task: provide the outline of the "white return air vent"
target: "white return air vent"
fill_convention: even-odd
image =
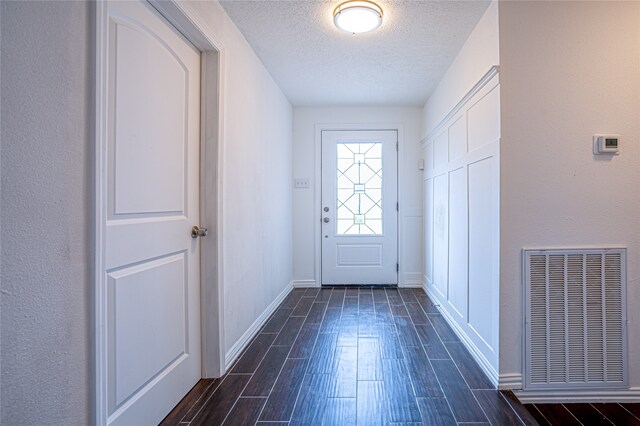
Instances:
[[[539,389],[552,390],[590,388],[627,388],[626,290],[626,249],[587,249],[583,250],[524,250],[526,298],[525,389]]]

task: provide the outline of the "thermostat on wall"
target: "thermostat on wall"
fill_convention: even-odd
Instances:
[[[617,155],[619,152],[620,135],[594,135],[593,140],[593,150],[594,154],[602,154]]]

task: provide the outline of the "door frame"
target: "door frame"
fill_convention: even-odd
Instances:
[[[224,355],[224,313],[223,256],[221,248],[223,219],[222,212],[223,192],[222,183],[224,136],[224,115],[225,49],[215,32],[190,4],[176,0],[145,0],[201,52],[200,178],[200,223],[210,229],[209,237],[200,240],[201,360],[201,377],[206,378],[220,377],[225,372]],[[106,283],[104,278],[105,216],[106,183],[104,179],[106,166],[106,119],[107,81],[105,69],[107,63],[106,0],[98,0],[94,4],[94,41],[95,45],[93,94],[94,98],[94,168],[92,173],[93,185],[93,242],[94,251],[93,266],[93,285],[90,289],[93,312],[93,342],[92,397],[95,413],[93,417],[97,425],[105,425],[108,417],[107,408],[107,360],[103,355],[106,344],[106,328],[104,307]]]
[[[399,206],[403,207],[403,189],[404,180],[401,171],[401,156],[404,151],[404,126],[400,123],[315,123],[314,154],[315,159],[314,168],[314,205],[316,206],[314,214],[314,250],[315,254],[314,271],[314,278],[315,282],[313,287],[322,287],[322,269],[321,265],[322,253],[322,213],[322,131],[377,131],[386,130],[397,131],[398,145],[397,158],[398,164],[397,175],[397,184],[398,188],[397,193]],[[398,234],[396,243],[398,252],[399,271],[397,273],[398,287],[402,287],[403,259],[402,245],[400,243],[400,239],[403,228],[403,220],[400,209],[398,213]]]

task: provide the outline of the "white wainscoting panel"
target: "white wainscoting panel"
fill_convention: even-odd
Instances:
[[[500,88],[497,68],[492,68],[474,88],[447,116],[424,141],[425,170],[424,175],[424,284],[427,291],[440,306],[444,317],[449,321],[476,359],[497,384],[499,323],[499,204]]]
[[[467,202],[467,178],[466,167],[461,167],[449,172],[449,256],[448,260],[449,270],[449,284],[448,301],[460,320],[467,321],[468,264],[467,247],[468,243],[467,216],[468,209]]]
[[[433,209],[434,223],[433,259],[434,267],[434,284],[436,289],[443,297],[447,298],[448,276],[448,247],[449,243],[448,214],[448,174],[443,174],[434,178],[434,197],[433,206],[428,207]]]

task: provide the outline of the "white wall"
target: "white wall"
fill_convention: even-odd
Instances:
[[[523,318],[521,252],[523,247],[564,247],[618,245],[627,246],[629,364],[630,384],[640,387],[640,180],[640,2],[518,2],[500,2],[500,28],[502,117],[501,168],[501,335],[500,375],[519,375],[523,368],[521,354]],[[592,135],[600,132],[620,133],[622,138],[620,155],[613,158],[594,157],[592,153]]]
[[[94,140],[92,134],[92,10],[87,2],[5,2],[1,2],[1,129],[2,133],[0,238],[2,242],[1,299],[1,366],[0,387],[2,424],[59,424],[80,425],[92,423],[91,329],[92,307],[92,172]],[[193,2],[226,50],[226,99],[223,191],[224,205],[225,321],[225,348],[229,349],[291,281],[291,107],[253,52],[216,2]]]
[[[498,2],[494,1],[489,6],[442,79],[425,105],[423,111],[423,124],[422,137],[427,136],[474,86],[492,66],[499,64]]]
[[[400,285],[416,285],[420,283],[422,274],[422,250],[420,237],[422,230],[422,210],[421,173],[418,169],[418,161],[421,157],[420,146],[421,108],[383,107],[337,107],[333,108],[294,108],[293,119],[293,174],[295,178],[311,178],[311,188],[293,189],[293,276],[295,284],[320,285],[316,281],[319,276],[318,266],[319,253],[315,250],[319,246],[320,228],[314,219],[318,213],[320,183],[314,180],[319,174],[320,160],[315,138],[317,124],[364,124],[363,129],[368,124],[398,124],[402,125],[399,156],[400,232],[399,236],[400,276]]]
[[[224,139],[223,158],[223,241],[221,250],[223,254],[225,320],[224,353],[228,352],[291,281],[292,235],[291,223],[292,217],[292,110],[289,103],[241,34],[218,3],[195,1],[191,3],[216,36],[224,44],[226,66]]]
[[[89,424],[91,351],[90,346],[90,276],[89,263],[92,258],[90,212],[91,118],[90,9],[85,3],[3,2],[1,6],[1,100],[1,204],[0,221],[2,248],[1,330],[0,375],[1,423],[19,425],[48,423],[53,424]]]

